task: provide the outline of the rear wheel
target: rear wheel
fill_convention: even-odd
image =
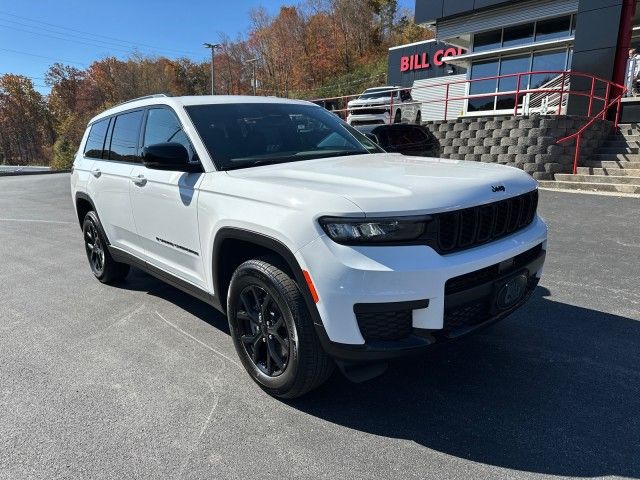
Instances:
[[[422,112],[418,111],[416,117],[415,123],[418,125],[421,125],[421,113]]]
[[[402,118],[400,109],[395,113],[394,123],[401,123]]]
[[[334,365],[322,348],[316,335],[310,315],[298,286],[292,278],[268,259],[260,260],[250,260],[240,265],[233,275],[228,293],[227,308],[230,328],[236,351],[247,371],[255,382],[269,394],[282,398],[293,398],[298,397],[319,386],[331,375]]]
[[[127,275],[129,271],[129,265],[117,262],[111,257],[107,247],[107,243],[102,231],[97,215],[92,211],[87,213],[83,222],[83,235],[87,257],[92,271],[95,277],[100,281],[104,283],[116,283],[124,279]]]

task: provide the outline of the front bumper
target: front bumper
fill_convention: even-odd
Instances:
[[[348,115],[346,120],[349,125],[360,125],[383,124],[389,124],[391,121],[391,117],[389,113],[383,114],[352,114]]]
[[[542,271],[545,256],[547,227],[541,219],[536,218],[532,224],[518,232],[495,242],[449,255],[440,255],[427,246],[382,247],[348,247],[336,244],[326,237],[321,237],[300,251],[299,260],[311,274],[320,299],[316,306],[319,314],[315,323],[318,334],[327,352],[337,358],[348,360],[373,360],[406,355],[445,340],[456,338],[504,318],[522,305],[534,290]],[[373,305],[398,304],[398,302],[414,304],[411,310],[411,334],[401,339],[391,341],[364,339],[353,307],[358,304]],[[478,312],[479,322],[470,321],[454,329],[445,322],[457,308],[481,298],[487,299],[497,281],[521,271],[526,271],[528,280],[526,292],[518,302],[507,309]],[[496,265],[508,265],[495,276],[473,278],[473,272],[482,272]],[[452,290],[448,281],[463,278],[468,282],[460,283]],[[511,271],[508,267],[509,260],[518,257],[522,259]],[[525,254],[537,248],[537,254],[525,258]],[[414,302],[425,302],[421,305]]]

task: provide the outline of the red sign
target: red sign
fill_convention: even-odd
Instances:
[[[425,69],[429,69],[432,65],[429,61],[429,56],[426,52],[424,53],[401,57],[400,62],[400,71],[402,72]],[[434,66],[441,66],[445,63],[442,60],[443,57],[460,55],[464,54],[464,49],[451,47],[446,49],[437,50],[434,54],[432,60]]]

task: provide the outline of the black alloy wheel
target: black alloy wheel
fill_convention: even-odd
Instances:
[[[243,289],[240,295],[240,307],[237,311],[236,318],[238,327],[237,334],[253,364],[263,373],[271,377],[276,377],[283,374],[288,365],[290,354],[291,338],[282,311],[275,300],[268,291],[257,285],[249,285]]]
[[[105,255],[104,246],[96,225],[91,219],[84,224],[84,237],[86,252],[92,271],[96,277],[100,277],[104,274],[105,260]]]
[[[82,225],[83,237],[87,257],[92,271],[95,277],[103,283],[116,283],[125,279],[130,269],[129,265],[115,261],[111,255],[107,245],[109,245],[104,233],[97,215],[94,211],[90,211],[86,215]]]
[[[232,275],[227,296],[227,313],[231,335],[236,352],[248,374],[266,392],[278,398],[296,398],[321,385],[332,374],[334,363],[322,348],[308,308],[300,287],[279,257],[270,255],[261,258],[248,260],[241,264]]]

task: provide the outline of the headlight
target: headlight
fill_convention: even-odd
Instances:
[[[378,218],[365,218],[361,219],[349,218],[323,217],[319,219],[320,224],[329,237],[337,243],[350,245],[357,244],[370,244],[404,242],[417,240],[424,234],[429,218],[424,216],[418,217]]]

